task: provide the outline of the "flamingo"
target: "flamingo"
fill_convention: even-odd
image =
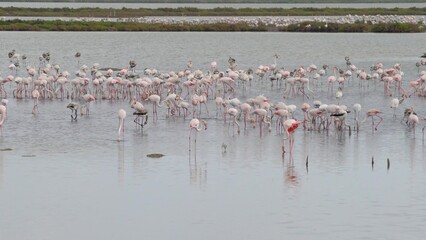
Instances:
[[[249,117],[250,122],[252,119],[250,113],[251,115],[252,106],[250,104],[246,103],[243,103],[240,105],[241,113],[244,114],[244,129],[247,129],[246,125],[247,123],[247,117]]]
[[[211,69],[213,73],[216,69],[217,67],[217,62],[213,61],[212,63],[211,61]]]
[[[413,128],[414,134],[415,137],[415,130],[416,126],[419,122],[419,118],[418,117],[415,113],[412,107],[411,110],[408,116],[408,120],[407,122],[409,127],[412,128]]]
[[[147,123],[148,119],[147,111],[143,105],[143,104],[137,101],[135,96],[133,96],[131,102],[131,108],[135,109],[135,112],[132,114],[137,116],[136,117],[134,120],[135,123],[141,126],[145,125]],[[141,116],[145,116],[145,122],[140,124],[139,119]]]
[[[274,115],[278,116],[277,120],[276,131],[282,132],[281,131],[281,130],[283,126],[284,121],[288,119],[289,114],[288,110],[284,109],[278,109],[273,112],[273,116]]]
[[[196,140],[197,134],[198,131],[199,133],[202,129],[200,125],[200,123],[204,126],[204,130],[207,130],[207,121],[203,120],[200,121],[199,119],[195,118],[193,118],[190,122],[189,142],[189,154],[191,151],[191,135],[193,130],[195,130],[194,148],[195,154],[196,152],[196,144],[197,138]]]
[[[354,112],[354,117],[355,125],[354,127],[358,133],[359,130],[359,124],[360,126],[359,118],[359,114],[361,110],[362,107],[361,106],[359,103],[355,103],[353,106]]]
[[[119,123],[118,134],[118,141],[120,141],[120,136],[122,135],[124,140],[124,120],[126,116],[126,111],[124,109],[120,109],[118,112]]]
[[[383,113],[382,112],[381,110],[375,108],[371,108],[373,109],[369,109],[366,113],[366,116],[364,120],[360,123],[363,123],[368,119],[366,118],[371,117],[372,121],[372,130],[374,134],[374,130],[378,131],[377,130],[378,125],[383,121],[383,119],[379,114]],[[380,120],[375,127],[374,123],[374,118],[375,116],[380,119]]]
[[[159,95],[153,94],[149,96],[148,99],[150,101],[153,103],[153,114],[154,120],[158,120],[157,107],[157,106],[159,107],[163,106],[160,103],[160,99],[161,99]]]
[[[84,105],[86,110],[85,113],[87,115],[89,115],[90,111],[89,113],[89,106],[90,102],[94,101],[95,100],[97,99],[92,95],[90,94],[87,94],[83,95],[83,100],[87,103]]]
[[[336,99],[337,101],[338,106],[339,104],[340,99],[344,96],[343,95],[342,87],[338,87],[338,89],[335,94]]]
[[[179,116],[180,114],[180,109],[183,109],[184,113],[183,114],[184,120],[188,114],[189,108],[190,108],[190,104],[188,102],[184,101],[183,100],[183,99],[178,96],[177,99],[177,106],[179,109]]]
[[[292,151],[294,143],[294,133],[295,129],[302,123],[299,121],[294,120],[296,119],[286,119],[288,120],[284,121],[284,129],[287,135],[287,137],[282,139],[283,140],[282,145],[282,155],[284,158],[285,148],[285,140],[287,140],[288,138],[290,145],[290,149],[289,151],[290,159],[292,159]]]
[[[404,97],[403,97],[399,99],[397,98],[395,98],[391,100],[390,107],[393,108],[393,113],[394,111],[393,118],[396,118],[396,110],[399,106],[404,100]]]
[[[32,92],[32,96],[34,99],[34,103],[32,113],[35,114],[38,112],[38,103],[40,95],[40,92],[36,89],[35,88]]]
[[[231,117],[232,115],[233,121],[233,127],[236,123],[237,125],[237,132],[239,135],[240,131],[240,127],[239,123],[238,123],[236,118],[238,114],[238,110],[235,108],[229,108],[227,111],[227,115],[228,113]],[[229,122],[229,127],[231,123],[232,122]]]
[[[77,121],[77,112],[80,107],[81,107],[80,104],[79,104],[75,102],[72,102],[67,105],[67,108],[71,110],[71,121]],[[74,112],[74,116],[72,115]]]
[[[2,127],[6,118],[6,115],[7,109],[5,105],[0,105],[0,132],[2,136],[2,129],[3,129]]]
[[[218,98],[217,96],[215,100],[216,108],[216,117],[218,117],[218,114],[222,114],[218,112],[222,112],[223,111],[222,108],[223,104],[224,106],[224,102],[223,98],[218,96]]]
[[[269,118],[267,114],[267,110],[266,110],[262,108],[258,108],[253,111],[252,114],[259,116],[259,120],[260,136],[262,136],[262,122],[264,122],[269,125],[269,129],[268,127],[269,133],[271,130],[271,122],[266,119]]]

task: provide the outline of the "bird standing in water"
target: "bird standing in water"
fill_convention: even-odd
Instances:
[[[0,135],[2,135],[2,131],[4,122],[6,117],[6,114],[7,110],[5,105],[0,105]]]
[[[124,141],[124,120],[126,116],[126,111],[124,109],[120,109],[118,112],[119,123],[118,134],[118,140],[119,142],[121,138],[120,137],[122,136]]]
[[[189,144],[189,154],[191,151],[191,139],[192,131],[195,130],[194,144],[195,158],[196,160],[196,146],[197,136],[197,132],[201,131],[202,129],[200,125],[200,123],[204,126],[204,130],[207,130],[207,121],[203,120],[200,121],[199,119],[195,118],[190,121]]]
[[[80,104],[79,104],[75,102],[72,102],[67,105],[67,108],[71,110],[71,121],[77,121],[77,112],[80,107]],[[74,117],[73,115],[74,112]]]
[[[287,135],[287,137],[283,138],[282,147],[282,156],[284,157],[285,150],[285,146],[284,142],[288,139],[289,140],[290,148],[289,152],[290,160],[293,158],[292,154],[294,142],[294,133],[295,129],[302,123],[299,121],[294,120],[296,119],[288,119],[283,123],[284,125],[284,129]]]

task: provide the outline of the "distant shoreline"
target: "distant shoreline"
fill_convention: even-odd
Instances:
[[[254,31],[297,32],[392,32],[403,33],[426,32],[425,18],[426,8],[395,9],[379,9],[375,8],[363,9],[352,9],[330,8],[321,9],[309,8],[280,9],[275,8],[271,9],[265,8],[260,9],[246,8],[241,9],[229,8],[202,9],[194,8],[182,8],[172,9],[168,8],[148,9],[143,8],[137,9],[118,9],[82,8],[78,9],[62,8],[41,8],[37,9],[31,8],[20,8],[11,7],[7,8],[0,8],[0,31],[218,31]]]
[[[15,16],[50,17],[84,17],[86,18],[93,17],[137,18],[151,16],[333,16],[356,15],[426,15],[426,8],[366,8],[362,9],[350,8],[293,8],[289,9],[279,8],[222,8],[204,9],[188,7],[174,8],[162,8],[154,9],[144,8],[134,9],[128,8],[114,9],[92,8],[29,8],[5,7],[0,9],[0,17]]]
[[[353,23],[330,23],[310,21],[295,23],[284,26],[278,26],[261,24],[253,25],[245,22],[233,23],[201,23],[197,24],[173,23],[151,23],[129,22],[85,21],[64,21],[56,20],[52,21],[32,20],[9,20],[0,22],[0,31],[88,31],[111,32],[123,31],[132,32],[152,31],[153,32],[180,32],[184,31],[189,32],[326,32],[330,33],[345,32],[358,32],[393,33],[417,33],[426,31],[425,24],[401,23],[394,22],[386,23],[363,23],[359,22]]]

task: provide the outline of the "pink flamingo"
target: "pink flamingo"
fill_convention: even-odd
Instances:
[[[267,119],[269,118],[267,114],[267,110],[266,110],[262,108],[258,108],[253,111],[253,115],[254,114],[258,116],[259,116],[259,122],[260,132],[260,136],[262,136],[262,122],[264,122],[269,125],[269,131],[271,131],[271,122],[268,120]]]
[[[85,104],[86,112],[85,110],[86,115],[89,115],[90,111],[89,113],[89,108],[90,102],[94,101],[95,100],[97,99],[92,95],[90,94],[86,94],[84,95],[83,96],[83,100],[87,103]]]
[[[197,138],[196,140],[197,134],[197,132],[201,131],[202,129],[200,125],[200,123],[204,126],[204,130],[207,130],[207,121],[203,120],[200,121],[199,119],[195,118],[193,118],[190,122],[189,142],[189,154],[191,151],[191,135],[193,130],[195,130],[194,148],[195,154],[196,152],[196,144]]]
[[[3,129],[2,127],[4,123],[6,116],[6,112],[7,110],[5,105],[0,105],[0,132],[2,135],[2,129]]]
[[[126,116],[126,111],[124,109],[120,109],[118,112],[119,121],[118,136],[118,141],[120,141],[121,134],[123,137],[123,141],[124,139],[124,120]]]
[[[244,129],[247,129],[247,119],[248,117],[251,122],[252,120],[251,114],[252,108],[252,106],[250,104],[246,103],[243,103],[240,105],[241,113],[244,114]]]
[[[148,99],[150,101],[153,103],[153,116],[154,120],[158,120],[157,107],[157,106],[159,107],[163,106],[160,103],[160,99],[161,99],[159,95],[153,94],[149,96]]]
[[[148,119],[147,111],[143,105],[143,104],[137,101],[135,96],[133,96],[131,102],[131,108],[135,109],[134,115],[136,115],[136,117],[134,120],[135,123],[141,126],[145,125],[147,123]],[[140,124],[139,119],[141,116],[145,116],[145,122]]]
[[[356,103],[353,105],[354,113],[354,118],[355,124],[354,128],[358,133],[359,129],[359,124],[360,126],[359,118],[359,114],[361,110],[362,106],[358,103]]]
[[[290,148],[289,155],[291,160],[293,158],[292,153],[294,142],[294,133],[295,129],[302,123],[299,121],[294,120],[296,119],[286,119],[288,120],[284,121],[284,129],[287,135],[287,137],[285,138],[283,138],[282,147],[282,155],[284,158],[285,148],[285,140],[287,140],[288,139],[290,144]]]
[[[179,109],[179,116],[180,114],[180,109],[183,109],[184,113],[183,114],[184,120],[188,114],[189,108],[190,108],[190,104],[187,102],[182,100],[182,98],[180,98],[180,96],[175,97],[177,98],[177,106]]]
[[[273,116],[274,115],[278,116],[277,120],[276,129],[277,132],[281,132],[281,130],[284,125],[284,121],[288,119],[289,115],[289,114],[288,110],[284,109],[278,109],[273,112]]]
[[[191,99],[191,103],[193,107],[193,117],[194,119],[196,115],[196,111],[197,107],[200,103],[200,96],[196,94],[194,94]]]
[[[216,70],[217,66],[217,62],[213,61],[212,63],[211,61],[211,71],[214,72]]]
[[[236,118],[238,114],[238,110],[235,108],[229,108],[227,111],[227,115],[228,113],[231,117],[232,115],[233,121],[233,127],[234,129],[234,125],[237,124],[237,132],[239,135],[240,131],[240,126],[236,119]],[[231,123],[230,121],[229,125],[229,127]]]
[[[40,92],[36,89],[35,88],[32,92],[32,96],[34,99],[34,103],[32,113],[35,114],[38,112],[38,103],[40,95]]]
[[[304,115],[303,126],[305,130],[307,128],[306,123],[308,120],[308,113],[310,106],[308,103],[303,103],[301,109],[303,111]]]
[[[414,134],[415,137],[415,130],[416,126],[419,122],[419,118],[418,117],[415,113],[412,107],[410,113],[411,114],[409,114],[407,123],[410,128],[413,128]]]
[[[224,101],[223,98],[218,96],[218,98],[217,96],[215,100],[216,108],[216,117],[218,117],[219,112],[222,112],[223,111],[222,106],[224,105]]]
[[[371,117],[372,121],[372,128],[373,134],[375,129],[376,131],[378,126],[383,120],[383,119],[379,114],[383,113],[379,109],[373,108],[371,109],[370,109],[366,112],[366,116],[364,120],[360,123],[364,123],[367,119],[369,117]],[[380,120],[375,127],[374,123],[374,118],[375,116],[380,119]]]

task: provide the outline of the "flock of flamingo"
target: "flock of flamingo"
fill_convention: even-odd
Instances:
[[[358,22],[377,24],[384,23],[406,23],[415,24],[420,23],[426,26],[426,21],[424,16],[404,15],[348,15],[344,16],[301,16],[297,17],[291,16],[234,16],[230,17],[224,16],[213,17],[209,16],[198,16],[194,17],[180,16],[161,17],[149,16],[134,18],[74,18],[58,17],[57,20],[68,21],[73,21],[82,22],[86,21],[109,22],[134,22],[152,24],[188,24],[192,25],[209,24],[239,24],[243,23],[252,26],[263,26],[282,27],[308,21],[329,23],[350,24]],[[2,17],[2,21],[18,19],[22,21],[28,20],[27,18],[11,17]],[[38,20],[43,20],[43,18],[37,17]]]
[[[373,134],[377,130],[383,119],[382,115],[386,112],[376,108],[367,109],[363,120],[359,117],[362,110],[361,104],[355,103],[350,107],[339,104],[350,84],[354,86],[365,87],[373,82],[383,84],[383,94],[389,98],[389,105],[393,110],[393,117],[397,118],[396,108],[408,98],[415,97],[422,98],[426,97],[426,72],[421,69],[426,63],[423,59],[416,64],[418,69],[417,78],[405,84],[401,65],[397,63],[386,69],[382,63],[375,63],[368,69],[358,69],[347,56],[342,67],[317,66],[313,64],[308,67],[300,66],[292,70],[277,67],[278,54],[273,55],[274,63],[270,65],[261,65],[254,69],[238,69],[237,61],[230,56],[226,69],[220,70],[216,62],[211,62],[208,71],[193,69],[191,59],[182,70],[164,72],[153,69],[146,69],[138,74],[136,70],[137,63],[132,60],[127,67],[120,69],[102,68],[95,62],[90,68],[85,65],[80,65],[80,53],[75,53],[79,68],[74,74],[60,68],[60,64],[50,64],[50,55],[47,51],[39,57],[39,63],[37,67],[26,64],[26,57],[13,50],[8,55],[10,63],[8,76],[0,79],[0,126],[1,132],[7,116],[8,98],[23,99],[33,98],[32,114],[42,114],[38,106],[39,100],[58,100],[66,102],[65,106],[71,110],[71,121],[77,121],[79,115],[90,115],[90,102],[106,100],[111,101],[127,100],[134,111],[134,122],[141,127],[148,123],[148,116],[152,114],[152,121],[158,121],[158,108],[164,108],[165,118],[189,118],[189,151],[191,151],[191,138],[194,133],[196,147],[196,133],[207,129],[207,119],[215,119],[223,122],[230,129],[232,124],[232,134],[238,134],[242,131],[249,131],[253,128],[258,128],[260,137],[267,131],[271,132],[274,125],[276,133],[282,135],[282,155],[288,152],[291,159],[294,142],[294,133],[301,125],[305,131],[321,132],[331,129],[338,135],[360,131],[361,125],[370,117]],[[402,115],[401,123],[414,131],[422,119],[426,122],[426,117],[420,118],[413,107],[407,107]],[[282,93],[282,101],[273,101],[262,94],[251,97],[246,97],[248,90],[256,92],[256,88],[264,87],[270,85]],[[124,141],[124,124],[127,114],[124,109],[118,109],[119,124],[117,141]],[[286,102],[296,98],[302,98],[305,102],[301,105],[299,115],[303,114],[303,118],[296,119],[295,114],[299,111],[297,106]],[[336,102],[328,104],[321,103],[319,94],[325,94]],[[214,104],[216,108],[214,114],[208,110]],[[353,114],[353,122],[348,119],[348,114]],[[152,107],[146,107],[148,102],[152,103]],[[11,85],[8,92],[5,85]],[[424,139],[425,125],[422,129]]]

